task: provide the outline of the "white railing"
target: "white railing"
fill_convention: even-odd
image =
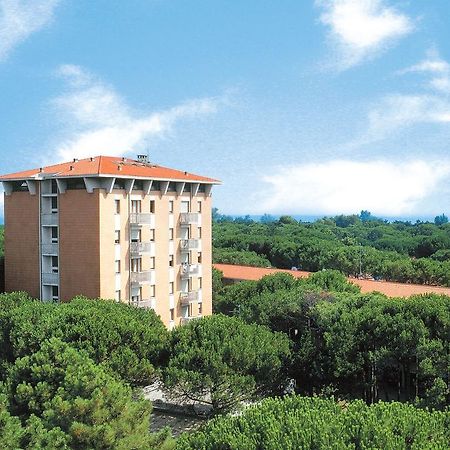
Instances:
[[[196,319],[196,317],[182,317],[181,320],[181,324],[183,325],[188,323],[191,322],[191,321]]]
[[[57,226],[58,224],[58,213],[53,213],[49,214],[42,214],[41,217],[41,225],[46,226]]]
[[[181,213],[180,216],[180,224],[185,225],[193,224],[197,224],[199,221],[199,214],[197,213]]]
[[[191,291],[187,292],[181,292],[180,294],[180,298],[182,305],[189,304],[189,302],[198,300],[199,295],[198,291]]]
[[[43,255],[58,255],[58,244],[54,243],[49,243],[51,244],[42,244],[41,248],[42,254]]]
[[[151,253],[152,249],[152,243],[150,242],[131,242],[130,245],[130,252],[133,254],[147,253]]]
[[[188,278],[192,276],[198,275],[199,271],[199,269],[198,265],[194,265],[185,263],[181,265],[180,272],[181,277],[184,279]]]
[[[59,282],[59,277],[58,273],[42,273],[42,283],[44,284],[53,285],[57,285]]]
[[[130,224],[135,225],[153,225],[154,223],[154,214],[152,213],[131,213],[130,216]]]
[[[132,301],[131,304],[136,307],[143,308],[151,308],[152,306],[152,301],[150,300],[140,300],[138,301]]]
[[[153,272],[151,269],[150,271],[132,272],[130,274],[130,279],[131,283],[145,284],[150,283],[152,282],[153,278]]]
[[[197,239],[182,239],[180,242],[180,247],[182,251],[184,251],[195,250],[199,248],[199,240]]]

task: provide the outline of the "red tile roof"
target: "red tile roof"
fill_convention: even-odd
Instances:
[[[348,280],[360,287],[362,293],[379,292],[384,294],[389,297],[409,297],[413,295],[432,293],[446,295],[450,295],[450,288],[435,286],[409,284],[392,282],[380,281],[357,279],[349,277]],[[312,272],[297,271],[267,268],[263,268],[224,264],[214,264],[215,268],[223,272],[225,278],[235,280],[258,280],[267,275],[281,272],[288,273],[296,278],[307,278]]]
[[[215,179],[205,177],[182,171],[151,164],[146,164],[129,158],[102,156],[98,156],[90,158],[82,159],[73,161],[20,172],[5,175],[0,177],[0,181],[17,180],[23,180],[38,177],[43,175],[52,176],[56,178],[67,177],[111,176],[123,178],[129,177],[134,178],[147,178],[163,180],[170,180],[199,182],[210,183],[220,183],[220,181]]]

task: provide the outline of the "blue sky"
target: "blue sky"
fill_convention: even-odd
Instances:
[[[0,0],[0,173],[6,173],[69,159],[99,154],[132,156],[147,151],[156,163],[222,179],[224,185],[215,189],[214,202],[220,211],[230,214],[321,214],[354,213],[366,208],[381,216],[431,216],[450,211],[450,30],[450,3],[446,0],[282,0],[200,1],[178,0],[40,0]]]

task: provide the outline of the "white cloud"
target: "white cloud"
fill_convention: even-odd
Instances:
[[[358,64],[364,60],[373,56],[387,47],[397,39],[410,33],[413,29],[412,21],[407,15],[402,14],[392,7],[388,6],[384,0],[316,0],[316,4],[322,8],[323,12],[320,17],[321,22],[330,28],[329,36],[337,51],[335,64],[338,68],[345,69]]]
[[[432,76],[429,85],[432,89],[443,93],[450,94],[450,64],[441,57],[435,49],[428,51],[426,59],[415,65],[400,71],[400,74],[413,73],[424,73]]]
[[[205,98],[191,100],[163,111],[140,113],[135,113],[118,94],[115,90],[90,74],[81,67],[72,65],[65,65],[60,67],[59,74],[67,80],[69,86],[69,90],[52,102],[60,119],[64,121],[66,131],[61,143],[57,144],[56,151],[61,159],[81,158],[96,154],[120,155],[141,150],[148,145],[149,139],[169,133],[176,121],[185,118],[193,118],[215,112],[222,98]]]
[[[35,1],[15,0],[0,0],[0,61],[5,59],[16,45],[22,42],[31,34],[41,29],[51,22],[55,9],[60,0],[39,0]]]
[[[313,163],[275,169],[273,174],[262,177],[271,186],[268,190],[258,195],[258,212],[278,213],[329,214],[353,214],[365,209],[379,215],[394,216],[425,212],[418,209],[420,203],[437,191],[440,181],[450,174],[450,161],[433,162],[420,160],[398,162],[379,160],[360,162],[345,160],[334,160],[321,163]]]

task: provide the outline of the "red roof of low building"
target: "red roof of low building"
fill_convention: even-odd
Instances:
[[[409,297],[413,295],[433,293],[443,295],[450,295],[450,288],[437,286],[421,285],[381,281],[358,279],[350,277],[347,279],[360,287],[362,293],[379,292],[389,297]],[[296,278],[307,278],[312,272],[267,268],[222,264],[214,264],[214,267],[223,273],[224,278],[241,281],[246,280],[258,280],[267,275],[278,273],[287,273]]]
[[[110,176],[124,178],[128,177],[135,178],[148,178],[160,180],[168,180],[200,182],[212,184],[220,183],[220,181],[212,178],[208,178],[183,171],[168,168],[127,158],[104,156],[92,157],[24,171],[5,175],[0,177],[0,181],[7,181],[31,179],[41,177],[53,177],[57,178],[70,177]]]

